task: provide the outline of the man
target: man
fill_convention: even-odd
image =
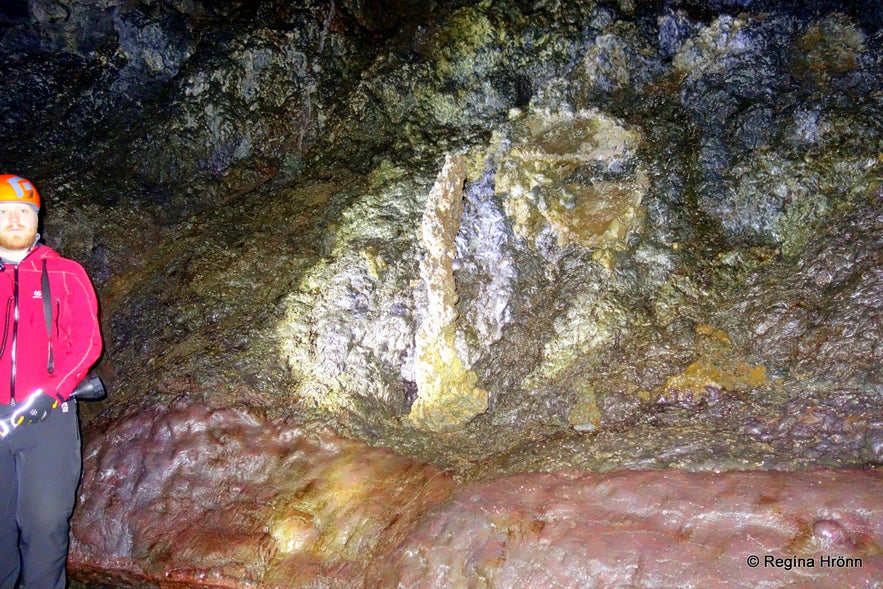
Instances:
[[[65,566],[69,544],[69,525],[81,472],[81,453],[76,405],[70,395],[102,352],[96,296],[83,267],[38,243],[39,193],[29,181],[16,175],[0,175],[0,358],[0,589],[12,589],[19,582],[22,589],[63,589],[66,584]]]

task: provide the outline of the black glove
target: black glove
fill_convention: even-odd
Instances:
[[[14,427],[41,422],[47,418],[51,410],[57,408],[61,399],[51,396],[38,390],[31,395],[14,413],[10,421]]]

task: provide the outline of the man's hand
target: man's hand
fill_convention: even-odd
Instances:
[[[23,425],[28,425],[45,420],[48,416],[50,411],[59,405],[59,399],[44,393],[39,389],[29,396],[23,404],[14,412],[9,420],[13,427],[17,427]]]

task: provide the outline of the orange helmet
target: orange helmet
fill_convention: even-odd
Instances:
[[[31,205],[35,210],[39,211],[41,203],[39,194],[33,184],[28,180],[19,176],[11,174],[0,175],[0,202],[19,202]]]

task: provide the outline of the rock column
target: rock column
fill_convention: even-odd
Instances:
[[[464,364],[455,347],[457,312],[455,307],[458,297],[453,270],[456,237],[463,208],[463,195],[466,176],[466,163],[464,157],[449,155],[427,199],[422,221],[422,241],[426,254],[420,265],[420,275],[427,294],[427,308],[416,334],[415,373],[419,395],[410,410],[410,421],[419,428],[434,431],[449,431],[459,429],[473,418],[487,409],[488,393],[476,386],[477,375]]]

